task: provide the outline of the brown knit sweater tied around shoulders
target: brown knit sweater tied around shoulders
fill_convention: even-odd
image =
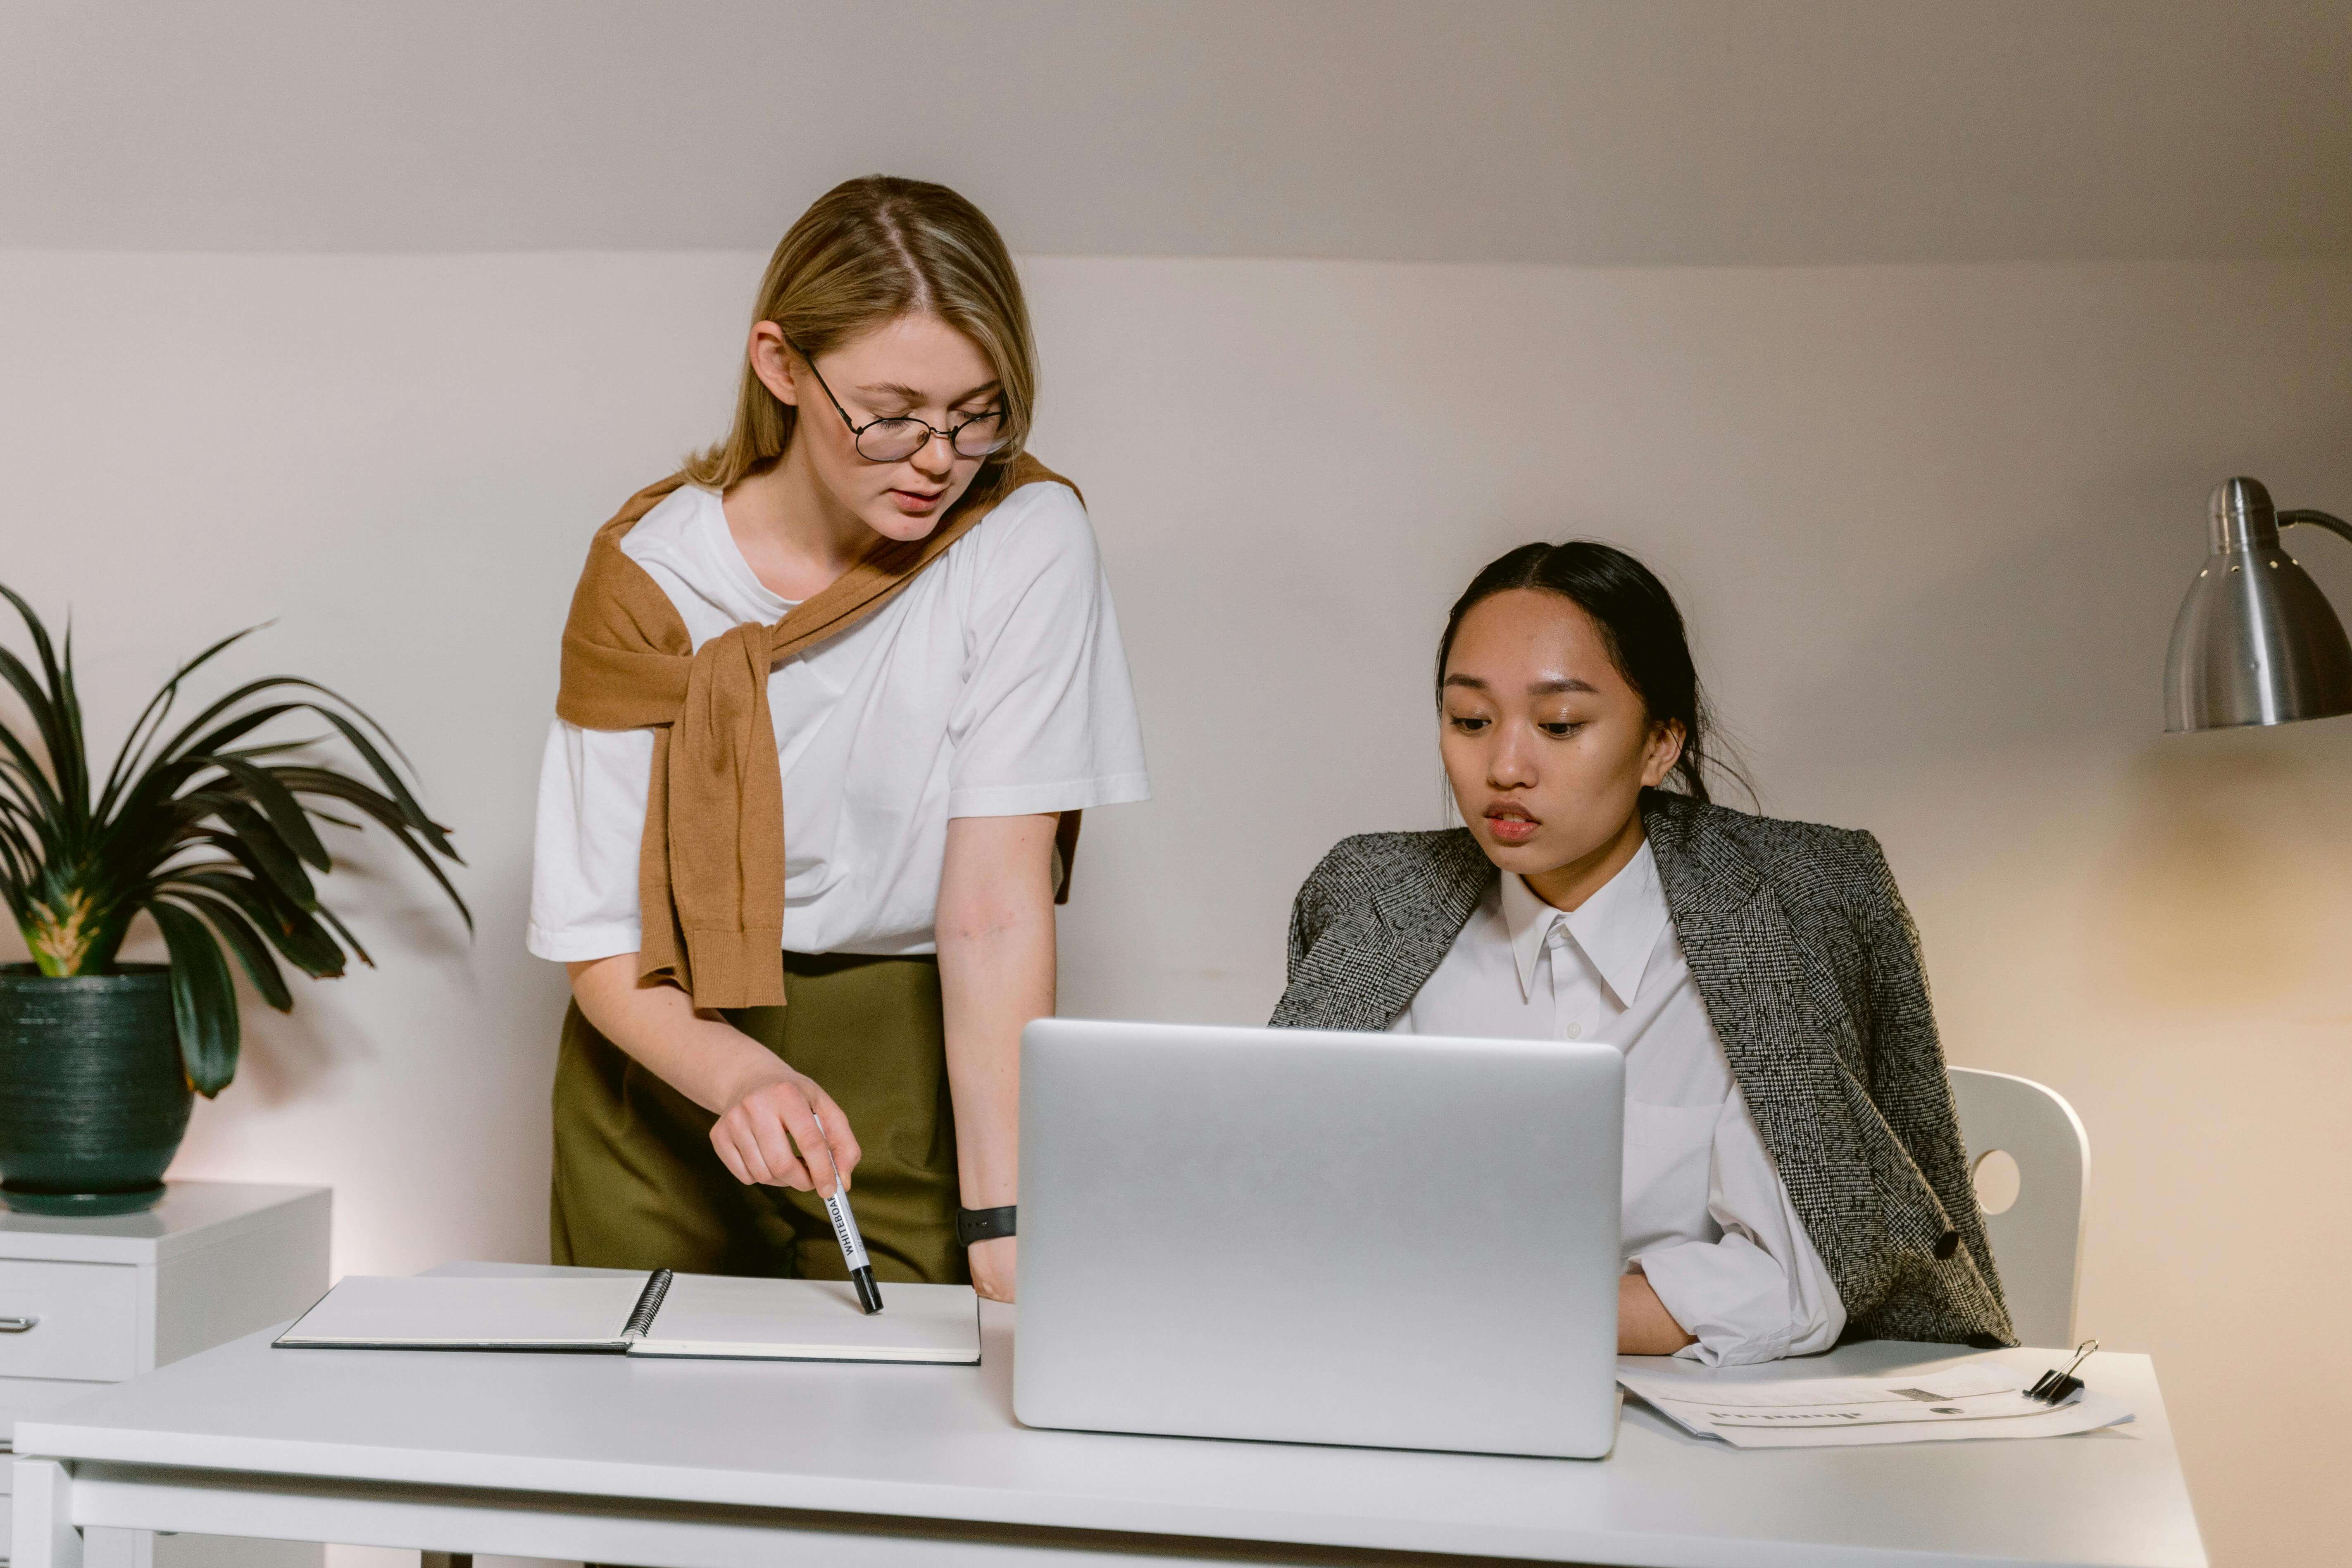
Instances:
[[[781,960],[784,900],[783,786],[768,700],[768,677],[777,662],[853,626],[877,611],[1019,487],[1041,481],[1074,486],[1025,453],[982,473],[932,533],[918,542],[881,541],[836,581],[776,622],[740,624],[697,648],[667,594],[620,546],[628,530],[687,481],[679,473],[638,492],[594,534],[562,640],[558,716],[585,730],[653,729],[655,744],[640,862],[641,977],[677,984],[703,1009],[783,1005]],[[1066,813],[1059,835],[1066,872],[1077,819]]]

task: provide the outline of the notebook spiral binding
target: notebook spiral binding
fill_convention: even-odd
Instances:
[[[673,1279],[673,1272],[667,1268],[658,1268],[650,1275],[625,1325],[623,1337],[628,1339],[644,1339],[648,1335]]]

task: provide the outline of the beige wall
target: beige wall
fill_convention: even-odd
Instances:
[[[1029,265],[1048,378],[1038,448],[1085,485],[1110,565],[1147,723],[1157,798],[1090,818],[1064,964],[1066,1012],[1255,1021],[1276,996],[1288,892],[1339,834],[1440,821],[1425,666],[1444,604],[1478,563],[1524,539],[1591,532],[1635,548],[1683,595],[1706,670],[1774,812],[1875,829],[1916,909],[1953,1059],[2043,1079],[2077,1104],[2095,1147],[2083,1330],[2157,1356],[2217,1563],[2321,1563],[2336,1542],[2320,1499],[2351,1454],[2333,1417],[2352,1393],[2332,1324],[2347,1296],[2337,1164],[2352,1042],[2352,728],[2166,739],[2157,700],[2168,620],[2200,554],[2203,493],[2230,472],[2263,477],[2285,503],[2352,508],[2352,264],[1599,271],[1297,263],[1044,259]],[[455,1257],[543,1257],[544,1101],[561,978],[520,952],[533,778],[553,681],[553,639],[586,531],[719,417],[757,257],[203,258],[0,253],[0,577],[75,624],[100,734],[113,734],[168,662],[224,628],[276,616],[234,670],[299,669],[349,692],[404,741],[465,851],[482,934],[468,947],[416,879],[375,852],[342,889],[384,968],[305,992],[290,1021],[257,1011],[240,1081],[197,1116],[178,1174],[334,1183],[338,1269],[404,1270]],[[2352,606],[2352,552],[2298,540],[2337,602]]]

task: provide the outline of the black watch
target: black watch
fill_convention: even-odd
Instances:
[[[957,1234],[960,1244],[968,1247],[980,1241],[1015,1236],[1016,1205],[1008,1205],[999,1207],[979,1210],[960,1207],[957,1215]]]

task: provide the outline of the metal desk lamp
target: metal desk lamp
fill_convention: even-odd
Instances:
[[[2288,722],[2352,713],[2352,644],[2322,591],[2281,545],[2280,529],[2298,524],[2316,525],[2352,542],[2352,524],[2321,511],[2304,510],[2277,512],[2264,486],[2251,478],[2228,479],[2213,490],[2210,502],[2211,552],[2182,604],[2172,634],[2166,672],[2167,731],[2172,732]]]

